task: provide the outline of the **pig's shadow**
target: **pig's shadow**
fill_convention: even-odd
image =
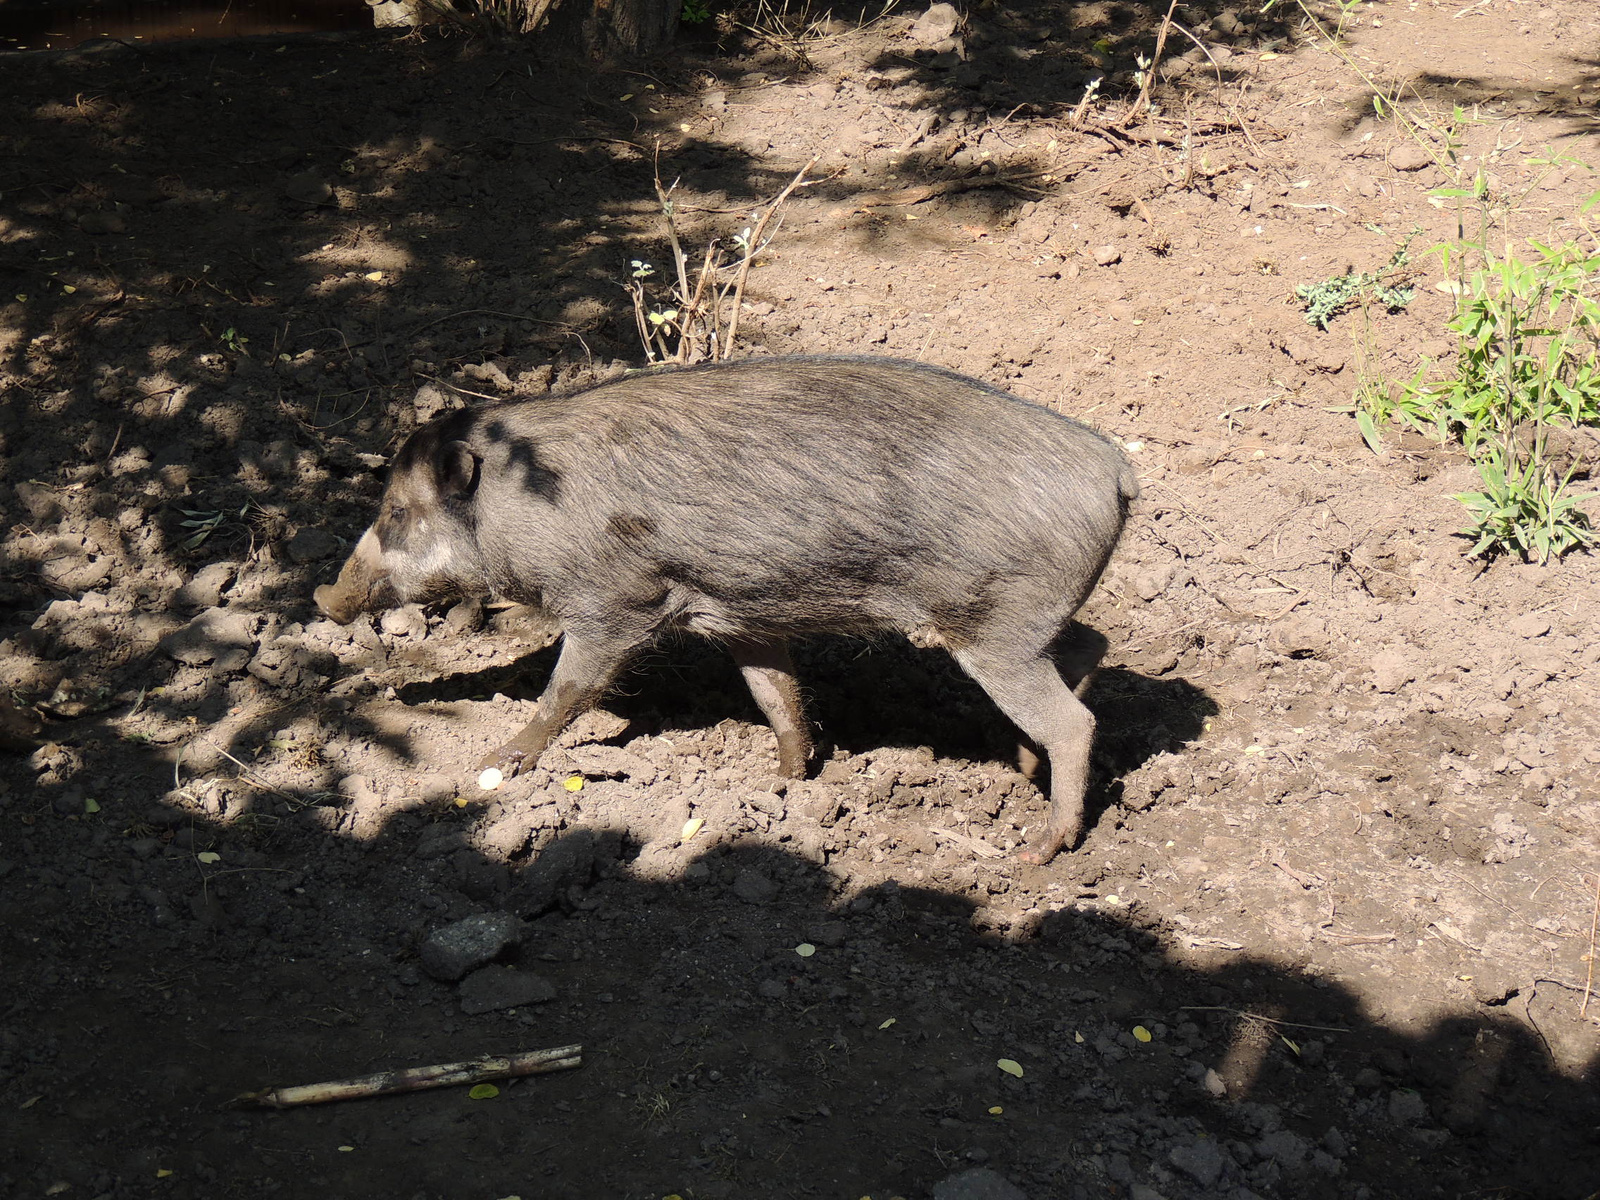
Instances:
[[[887,747],[928,747],[940,758],[1016,763],[1018,732],[978,685],[943,651],[918,648],[893,636],[869,640],[824,637],[795,642],[792,653],[819,736],[819,760],[835,749],[853,755]],[[1161,752],[1175,751],[1200,737],[1206,719],[1220,710],[1203,690],[1180,678],[1152,678],[1121,667],[1108,667],[1097,674],[1083,698],[1097,717],[1094,776],[1085,806],[1090,824],[1122,797],[1122,777]],[[701,638],[672,635],[641,655],[619,681],[604,706],[630,723],[622,738],[707,729],[730,717],[764,723],[727,651]],[[497,693],[519,698],[536,698],[554,665],[557,647],[549,647],[504,665],[403,686],[397,696],[404,702],[484,700]],[[1105,651],[1104,637],[1074,622],[1055,650],[1069,681]]]

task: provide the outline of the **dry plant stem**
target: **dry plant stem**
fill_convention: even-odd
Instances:
[[[1170,19],[1171,15],[1171,9],[1168,15],[1171,26],[1188,39],[1201,51],[1214,68],[1219,91],[1224,88],[1225,82],[1220,66],[1210,51],[1199,38],[1179,22]],[[1153,62],[1151,70],[1155,71]],[[1159,43],[1157,53],[1160,54]]]
[[[673,202],[670,195],[672,189],[663,188],[660,178],[658,162],[655,178],[655,188],[668,232],[678,284],[678,299],[680,307],[678,322],[680,333],[678,349],[675,358],[681,363],[687,361],[689,350],[688,330],[693,317],[692,310],[689,306],[691,294],[687,276],[687,259],[678,236],[673,215]]]
[[[1600,927],[1600,873],[1597,872],[1594,905],[1587,958],[1587,973],[1584,991],[1584,999],[1580,1009],[1580,1016],[1585,1016],[1591,998],[1596,956],[1596,934]]]
[[[581,1044],[504,1056],[490,1056],[459,1062],[381,1072],[357,1078],[275,1089],[241,1095],[233,1103],[281,1108],[440,1088],[570,1069],[581,1065]]]
[[[1129,122],[1140,116],[1147,110],[1149,103],[1149,93],[1162,57],[1168,33],[1174,22],[1174,14],[1179,0],[1170,0],[1169,6],[1160,26],[1152,59],[1146,71],[1139,95],[1128,115]]]
[[[1283,1020],[1225,1006],[1183,1006],[1179,1011],[1205,1011],[1230,1013],[1241,1018],[1283,1027],[1318,1031],[1348,1033],[1349,1028],[1305,1024]]]
[[[795,190],[804,185],[806,175],[821,158],[820,152],[811,157],[765,210],[747,240],[744,257],[740,263],[733,291],[733,303],[725,349],[731,351],[738,328],[743,291],[752,261],[763,242],[764,233],[772,217]]]
[[[220,754],[239,768],[239,777],[252,786],[272,793],[296,806],[302,805],[305,801],[255,777],[246,764],[208,738],[206,738],[207,743]],[[181,752],[174,772],[176,780],[178,765],[181,759]]]

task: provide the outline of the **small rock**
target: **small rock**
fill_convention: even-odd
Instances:
[[[1407,1089],[1398,1089],[1390,1093],[1388,1105],[1389,1119],[1397,1125],[1410,1126],[1419,1124],[1427,1120],[1430,1114],[1426,1101],[1418,1092]]]
[[[398,637],[404,636],[418,641],[426,636],[427,628],[426,619],[419,605],[411,604],[385,611],[380,618],[380,627],[385,634]]]
[[[356,805],[372,804],[377,798],[370,777],[359,775],[349,775],[340,779],[336,785],[336,791]]]
[[[219,672],[242,669],[247,665],[255,649],[254,620],[251,614],[213,607],[202,612],[182,628],[161,639],[158,646],[162,653],[184,665],[203,665],[211,662]]]
[[[1287,338],[1283,348],[1295,362],[1308,369],[1335,374],[1343,370],[1347,363],[1347,358],[1344,353],[1330,345],[1299,336]]]
[[[769,902],[776,897],[778,890],[777,885],[765,875],[753,869],[745,868],[737,873],[731,887],[733,894],[747,903],[758,904]]]
[[[224,561],[207,564],[176,592],[174,599],[176,604],[191,609],[216,607],[220,602],[222,593],[232,582],[237,574],[239,563]]]
[[[448,610],[444,618],[444,628],[450,632],[459,634],[475,632],[483,627],[484,613],[482,602],[475,598],[468,598],[457,603]]]
[[[1277,1130],[1262,1137],[1255,1145],[1256,1152],[1264,1159],[1270,1159],[1287,1169],[1294,1169],[1303,1164],[1311,1149],[1310,1142],[1289,1130]]]
[[[1397,171],[1412,172],[1420,170],[1432,164],[1434,160],[1424,148],[1414,143],[1407,142],[1397,146],[1390,151],[1387,157],[1388,164]]]
[[[32,751],[39,743],[43,725],[32,713],[21,708],[4,695],[0,695],[0,750],[19,752]]]
[[[1330,647],[1330,638],[1326,622],[1314,616],[1295,614],[1277,624],[1273,629],[1272,640],[1274,647],[1287,656],[1297,658],[1322,658]]]
[[[1400,688],[1415,678],[1415,670],[1406,656],[1394,651],[1388,651],[1377,654],[1372,660],[1371,669],[1374,687],[1380,693],[1390,694],[1398,692]]]
[[[64,510],[55,490],[47,486],[29,481],[21,481],[16,484],[15,494],[37,524],[49,524],[60,518]]]
[[[76,789],[66,789],[56,794],[52,800],[52,808],[59,815],[82,816],[85,812],[85,799],[83,793]]]
[[[525,605],[516,605],[510,608],[495,612],[489,619],[489,629],[497,635],[517,637],[523,644],[521,653],[530,654],[552,644],[561,636],[562,630],[560,623],[554,616],[535,606]]]
[[[1537,613],[1528,613],[1516,618],[1510,622],[1508,628],[1514,634],[1526,639],[1531,639],[1543,636],[1549,633],[1552,627],[1550,621]]]
[[[413,402],[416,416],[419,421],[426,422],[443,413],[460,407],[459,397],[452,391],[433,383],[425,383],[416,391]]]
[[[554,985],[542,976],[501,965],[491,965],[475,971],[462,980],[459,988],[463,1014],[473,1015],[550,1001],[557,995]]]
[[[519,943],[523,933],[523,923],[511,914],[495,912],[475,915],[433,931],[419,948],[422,967],[430,976],[447,982],[460,979],[469,972],[490,962],[508,947]]]
[[[531,916],[544,911],[555,904],[560,894],[572,888],[581,888],[591,879],[594,869],[596,838],[591,831],[578,829],[551,843],[517,873],[516,888],[519,910]]]
[[[322,205],[331,200],[333,193],[331,186],[314,169],[288,177],[284,182],[284,195],[293,200],[310,205]]]
[[[273,687],[286,688],[300,686],[312,672],[313,658],[295,638],[277,638],[270,643],[264,642],[246,667],[249,674]]]
[[[1129,1200],[1166,1200],[1164,1194],[1144,1184],[1134,1183],[1129,1187]]]
[[[306,527],[297,531],[287,544],[287,552],[294,562],[303,564],[329,557],[339,552],[342,546],[340,539],[324,529],[313,527]]]
[[[817,776],[817,781],[826,784],[838,784],[850,782],[855,778],[856,772],[849,762],[842,760],[830,760],[824,764]]]
[[[1108,266],[1120,262],[1122,257],[1121,251],[1115,245],[1107,244],[1095,249],[1093,253],[1094,261],[1101,266]]]
[[[758,986],[758,993],[764,998],[776,1000],[780,1000],[788,996],[788,989],[780,980],[762,980]]]
[[[1216,1183],[1223,1170],[1225,1162],[1224,1152],[1216,1141],[1208,1138],[1202,1138],[1190,1144],[1177,1146],[1169,1152],[1169,1161],[1204,1187],[1209,1187]]]
[[[946,1178],[933,1186],[931,1200],[1027,1200],[1026,1194],[1021,1189],[994,1170],[986,1167],[976,1167]]]
[[[83,232],[93,235],[118,234],[125,232],[126,225],[121,216],[114,211],[98,211],[83,214],[78,220],[79,227]]]
[[[465,364],[462,368],[462,373],[468,378],[477,382],[487,384],[508,392],[514,390],[514,385],[502,367],[498,363],[489,362],[480,364]]]
[[[931,5],[929,9],[919,16],[909,30],[907,36],[915,44],[921,46],[934,46],[952,37],[960,23],[960,16],[953,4],[941,2]]]
[[[568,754],[578,772],[590,778],[626,778],[640,786],[648,786],[655,782],[658,773],[655,766],[641,757],[619,747],[604,745],[583,745],[571,749]]]
[[[817,945],[830,948],[837,948],[845,944],[848,934],[848,927],[845,922],[833,921],[813,926],[807,933],[807,940]]]
[[[1310,1166],[1321,1174],[1334,1175],[1342,1173],[1343,1168],[1341,1163],[1333,1156],[1322,1150],[1318,1149],[1313,1151],[1310,1157]]]
[[[507,861],[519,854],[528,842],[531,832],[527,818],[523,813],[511,811],[479,830],[476,840],[476,847],[480,853],[499,862]]]
[[[456,781],[442,771],[425,771],[411,778],[411,789],[424,805],[440,805],[456,798]]]
[[[415,857],[424,861],[445,857],[457,851],[468,847],[469,839],[465,831],[445,824],[437,824],[427,828],[423,834],[413,852]]]
[[[1226,1095],[1227,1091],[1226,1083],[1216,1071],[1208,1068],[1201,1079],[1201,1086],[1206,1092],[1215,1098],[1221,1099]]]

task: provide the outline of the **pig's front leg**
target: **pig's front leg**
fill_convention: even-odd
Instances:
[[[545,749],[575,718],[595,705],[644,639],[620,638],[570,630],[565,634],[559,658],[546,687],[538,701],[535,716],[513,739],[480,762],[480,768],[497,768],[507,779],[533,766]]]

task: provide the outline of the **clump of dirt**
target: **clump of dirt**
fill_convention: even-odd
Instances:
[[[1496,1192],[1578,1197],[1593,1191],[1597,1004],[1589,998],[1596,888],[1600,589],[1590,556],[1542,567],[1462,558],[1467,463],[1421,439],[1393,438],[1376,457],[1343,412],[1361,373],[1407,378],[1425,358],[1447,360],[1449,299],[1429,265],[1403,311],[1344,312],[1316,330],[1291,299],[1296,285],[1379,269],[1416,226],[1419,247],[1456,232],[1437,168],[1376,114],[1350,70],[1290,21],[1200,2],[1179,11],[1202,50],[1174,40],[1145,120],[1121,120],[1155,30],[1117,5],[1049,3],[708,39],[630,71],[553,63],[447,36],[222,43],[12,59],[0,123],[0,683],[0,926],[7,979],[0,1082],[13,1133],[0,1153],[0,1191],[21,1196],[467,1195],[1348,1197]],[[774,742],[721,651],[696,642],[664,644],[538,765],[490,798],[473,786],[476,760],[525,722],[551,658],[551,632],[515,609],[404,609],[337,628],[308,602],[371,516],[385,456],[406,432],[448,408],[606,379],[641,361],[626,285],[632,261],[668,263],[654,177],[672,181],[686,238],[728,238],[820,151],[748,281],[740,353],[862,352],[931,360],[1097,424],[1128,446],[1146,495],[1083,624],[1107,642],[1088,838],[1041,869],[1012,857],[1046,802],[1015,766],[1009,726],[945,656],[897,644],[820,641],[796,650],[829,751],[811,780],[776,780]],[[1561,50],[1600,31],[1587,4],[1363,7],[1345,33],[1355,58],[1437,106],[1478,105],[1459,152],[1529,201],[1506,217],[1520,236],[1577,211],[1589,176],[1537,162],[1545,142],[1595,162],[1594,74]],[[578,1042],[586,1063],[476,1100],[451,1090],[268,1114],[222,1104],[265,1087]],[[460,920],[487,912],[507,919],[491,974],[437,979],[424,951]]]

